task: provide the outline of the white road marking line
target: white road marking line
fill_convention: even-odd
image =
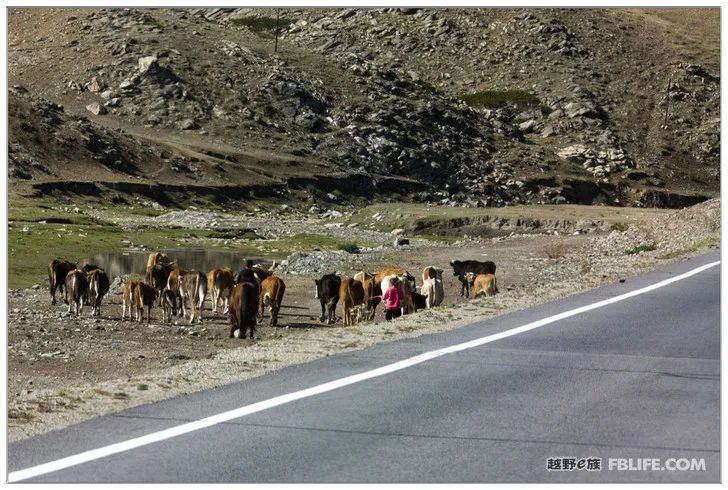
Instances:
[[[428,352],[372,370],[336,380],[295,392],[283,395],[191,422],[104,447],[83,452],[78,454],[10,473],[8,477],[8,482],[16,482],[53,472],[157,442],[222,423],[297,400],[313,396],[410,367],[438,357],[472,348],[538,328],[581,313],[599,308],[639,295],[655,290],[699,273],[720,264],[720,260],[702,266],[685,273],[633,291],[555,315],[504,331],[452,346]]]

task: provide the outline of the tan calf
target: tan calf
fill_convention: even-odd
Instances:
[[[276,326],[277,324],[279,311],[281,306],[283,297],[285,290],[285,283],[278,277],[274,276],[270,276],[262,281],[261,286],[259,299],[260,317],[259,321],[263,320],[265,306],[269,306],[270,318],[270,326]]]
[[[497,287],[496,276],[493,274],[479,274],[474,278],[472,287],[473,297],[477,297],[481,295],[488,296],[494,296],[498,290]]]

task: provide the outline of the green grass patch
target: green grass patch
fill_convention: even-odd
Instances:
[[[644,244],[635,247],[631,249],[624,251],[625,255],[631,255],[638,254],[644,252],[652,251],[656,250],[656,246],[653,244]]]
[[[282,17],[277,21],[275,17],[261,16],[244,16],[231,19],[231,23],[237,26],[242,26],[246,27],[251,31],[261,36],[269,37],[272,34],[274,34],[277,26],[281,30],[288,28],[296,20],[291,18]]]
[[[13,421],[21,423],[28,423],[34,419],[35,415],[27,411],[20,410],[14,409],[8,409],[8,418]]]
[[[144,245],[151,249],[198,247],[221,247],[247,253],[254,253],[255,249],[248,243],[234,244],[224,247],[221,243],[210,240],[212,238],[237,238],[252,239],[257,238],[254,233],[238,230],[230,235],[217,231],[180,228],[146,228],[134,230],[125,230],[116,225],[108,223],[100,223],[86,216],[74,214],[69,216],[60,211],[62,223],[48,221],[59,221],[55,219],[50,219],[35,221],[23,221],[15,220],[8,228],[8,282],[10,288],[25,288],[36,284],[47,285],[47,267],[49,262],[55,258],[64,258],[73,262],[102,253],[117,252],[128,249],[131,243],[138,247]],[[34,218],[31,210],[26,207],[23,216],[26,220]],[[72,219],[71,223],[65,222],[66,218]],[[57,218],[57,214],[45,218]]]
[[[610,230],[615,231],[623,232],[627,230],[630,226],[626,223],[622,222],[615,222],[610,226]]]
[[[461,99],[471,106],[489,108],[497,108],[512,105],[521,108],[540,106],[540,101],[536,96],[523,90],[506,90],[502,91],[492,90],[485,90],[461,96]]]

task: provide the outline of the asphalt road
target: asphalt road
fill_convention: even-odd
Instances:
[[[502,339],[422,362],[407,368],[297,400],[208,427],[24,480],[35,482],[637,482],[720,482],[720,265],[661,288]],[[663,281],[720,259],[719,252],[711,252],[674,266],[542,306],[480,322],[453,331],[384,344],[285,369],[255,379],[128,410],[9,445],[8,468],[12,472],[134,438],[400,361],[417,355],[497,333]],[[672,458],[703,459],[705,470],[688,471],[610,471],[610,459],[631,459],[634,468],[638,457],[669,465]],[[600,459],[601,471],[547,471],[547,458]]]

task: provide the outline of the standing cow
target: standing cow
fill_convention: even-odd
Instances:
[[[423,284],[421,289],[421,293],[425,298],[425,307],[429,309],[440,305],[444,299],[444,290],[442,278],[443,270],[432,266],[424,267],[423,274]],[[415,306],[417,306],[419,302],[415,301]]]
[[[470,294],[469,285],[466,276],[466,274],[470,272],[476,275],[479,274],[495,274],[496,266],[494,262],[490,261],[483,262],[472,260],[461,261],[457,260],[452,260],[450,263],[454,272],[454,276],[457,276],[461,283],[461,290],[460,295],[469,298]]]
[[[250,338],[254,340],[257,321],[256,319],[258,302],[258,291],[256,285],[248,282],[242,282],[235,286],[231,294],[229,308],[229,316],[230,324],[229,337],[246,338],[246,334],[249,329],[250,332]]]
[[[208,274],[208,289],[211,299],[212,312],[216,313],[219,301],[222,300],[223,304],[223,314],[227,314],[229,306],[229,298],[232,291],[234,280],[234,276],[233,271],[229,268],[223,268],[221,269],[213,269]]]
[[[180,290],[180,294],[182,302],[183,316],[188,315],[185,306],[185,300],[189,298],[190,306],[190,323],[194,322],[196,316],[198,320],[198,324],[202,322],[204,306],[204,302],[206,298],[208,290],[207,277],[203,272],[191,270],[181,278]]]
[[[285,290],[285,283],[278,277],[274,276],[270,276],[262,281],[261,286],[259,303],[260,309],[260,321],[262,322],[264,314],[265,306],[269,306],[270,318],[270,326],[277,326],[278,316]]]
[[[93,308],[93,316],[100,316],[100,309],[102,300],[109,290],[110,285],[109,278],[105,271],[100,267],[89,272],[88,276],[89,290],[89,298]]]
[[[68,312],[71,313],[73,307],[75,306],[75,315],[80,316],[83,310],[84,303],[88,296],[88,281],[85,275],[80,271],[74,269],[66,275],[65,282],[66,292],[70,295],[70,299]]]
[[[49,264],[48,269],[50,294],[52,298],[52,304],[56,305],[56,298],[55,296],[56,290],[64,294],[64,303],[68,304],[68,292],[65,286],[65,281],[67,274],[75,269],[75,265],[72,263],[64,259],[54,259]]]
[[[336,306],[339,300],[339,292],[341,284],[341,278],[335,274],[327,274],[315,281],[315,298],[320,300],[322,312],[320,320],[322,322],[326,321],[327,324],[333,324],[335,321],[335,312]]]

